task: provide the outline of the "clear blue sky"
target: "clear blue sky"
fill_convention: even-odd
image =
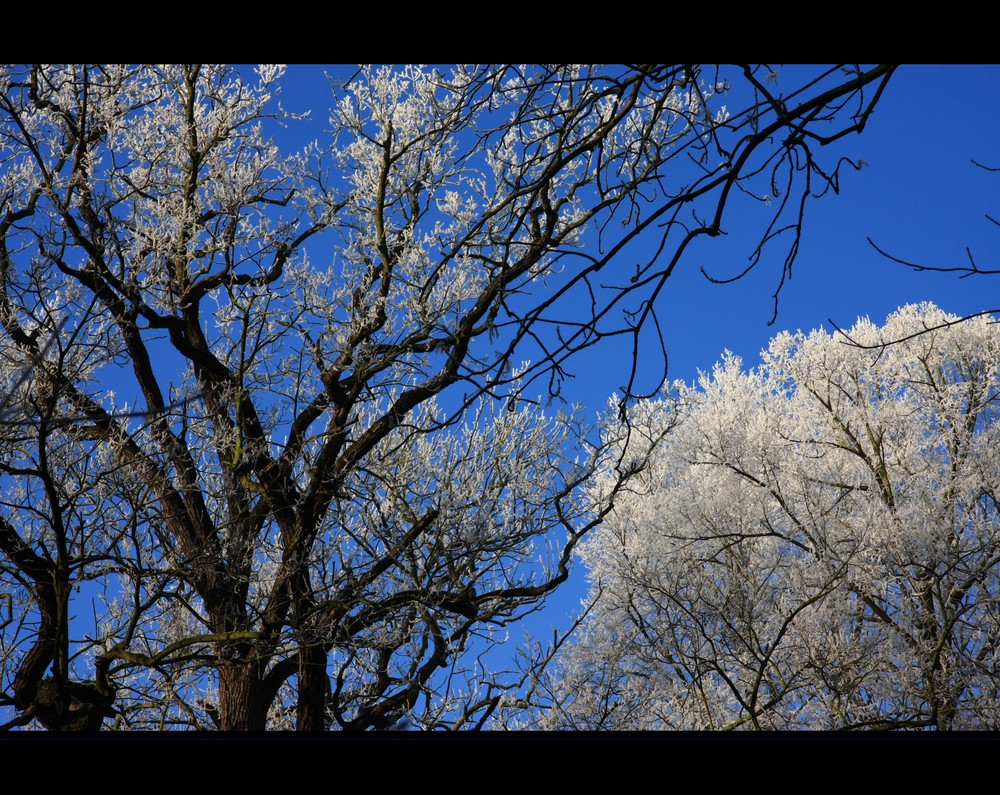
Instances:
[[[838,142],[838,153],[870,164],[860,171],[844,169],[840,195],[831,194],[809,203],[803,239],[793,277],[782,290],[777,321],[771,326],[773,294],[782,273],[778,248],[747,277],[730,285],[711,285],[698,271],[702,267],[715,276],[730,276],[743,269],[759,233],[759,225],[741,229],[743,218],[730,217],[725,238],[703,239],[690,250],[673,277],[658,311],[667,324],[671,378],[693,379],[698,368],[709,369],[725,348],[737,352],[750,365],[777,330],[815,328],[831,318],[844,329],[861,315],[880,323],[890,311],[907,302],[932,300],[951,312],[966,313],[1000,306],[1000,275],[963,278],[951,274],[915,273],[880,256],[867,242],[868,237],[901,258],[938,266],[967,264],[965,246],[971,247],[981,267],[1000,267],[1000,257],[992,257],[1000,231],[984,217],[989,212],[1000,218],[1000,176],[975,167],[972,160],[1000,168],[1000,65],[911,65],[898,69],[865,132]],[[288,144],[299,145],[328,129],[327,110],[332,95],[325,74],[345,75],[351,67],[316,64],[291,64],[282,82],[281,102],[290,111],[313,110],[313,122],[289,133]],[[604,373],[580,366],[572,397],[599,409],[609,395]]]
[[[747,218],[731,217],[726,238],[703,239],[690,250],[671,279],[660,306],[670,360],[670,377],[691,381],[700,369],[709,370],[726,348],[738,354],[752,367],[770,338],[781,329],[808,330],[827,324],[828,317],[846,329],[861,315],[880,323],[900,304],[932,300],[947,311],[962,314],[1000,308],[1000,275],[959,278],[957,274],[917,273],[883,258],[866,242],[868,237],[899,257],[934,266],[967,265],[966,246],[970,247],[982,268],[1000,268],[1000,229],[984,217],[989,212],[1000,219],[1000,173],[989,173],[973,165],[972,160],[1000,168],[1000,66],[915,65],[898,69],[865,132],[839,142],[837,152],[870,164],[859,172],[845,170],[840,195],[829,195],[808,205],[803,238],[792,280],[783,288],[777,320],[769,326],[773,311],[772,295],[781,275],[781,259],[762,262],[748,277],[729,285],[712,285],[698,271],[702,267],[721,278],[742,271],[759,237],[760,227],[747,228]],[[279,142],[289,152],[328,129],[327,112],[332,96],[325,73],[346,74],[344,66],[292,65],[284,78],[281,99],[287,111],[313,110],[313,122],[289,130]],[[607,347],[594,350],[573,369],[577,377],[565,387],[564,397],[581,403],[592,416],[605,409],[609,396],[623,380],[621,354]],[[570,581],[530,625],[546,641],[554,624],[564,628],[586,592],[584,570],[578,566]]]
[[[725,348],[739,354],[750,367],[777,331],[829,327],[828,318],[846,330],[861,315],[879,324],[901,304],[931,300],[946,310],[960,315],[1000,307],[1000,275],[959,278],[958,274],[918,273],[885,259],[868,244],[867,237],[898,257],[932,266],[967,265],[966,247],[970,248],[982,268],[1000,268],[1000,256],[995,255],[1000,229],[984,216],[1000,217],[1000,175],[975,167],[973,161],[1000,168],[1000,65],[912,65],[899,68],[863,134],[842,139],[836,152],[868,164],[862,171],[844,170],[840,195],[831,194],[808,205],[804,233],[792,280],[782,289],[777,320],[770,326],[774,291],[782,274],[779,250],[744,279],[728,285],[712,285],[698,272],[701,267],[721,278],[744,269],[761,227],[743,228],[745,218],[731,217],[726,238],[702,239],[682,261],[658,309],[665,322],[671,377],[691,381],[700,369],[709,370]],[[300,136],[322,134],[330,92],[324,72],[344,74],[344,66],[291,65],[283,82],[283,105],[294,112],[313,108],[315,120]],[[604,347],[579,362],[563,396],[582,403],[592,415],[603,409],[621,378],[609,380],[609,368],[620,365],[620,355]],[[586,591],[582,568],[577,568],[571,581],[532,626],[545,634],[547,624],[564,624],[564,615],[575,610]]]

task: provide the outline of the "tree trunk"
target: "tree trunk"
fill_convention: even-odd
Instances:
[[[298,676],[297,731],[322,731],[326,729],[325,716],[326,695],[329,688],[329,678],[326,672],[327,655],[321,644],[302,644],[299,652],[300,660]]]
[[[265,697],[260,676],[259,666],[253,662],[234,662],[219,666],[219,729],[223,731],[237,732],[250,731],[265,731],[269,702]]]

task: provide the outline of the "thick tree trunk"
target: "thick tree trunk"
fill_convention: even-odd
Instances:
[[[269,701],[265,696],[258,665],[253,662],[234,662],[219,666],[219,730],[236,732],[265,730]]]
[[[318,644],[303,644],[299,652],[300,660],[298,676],[297,731],[322,731],[326,729],[325,716],[326,695],[329,688],[329,678],[326,672],[327,655],[322,646]]]

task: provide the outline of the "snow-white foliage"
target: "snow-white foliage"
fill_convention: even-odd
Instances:
[[[631,418],[632,436],[610,460],[626,458],[635,440],[666,433],[641,476],[643,486],[618,495],[606,523],[582,546],[596,602],[576,643],[561,659],[552,708],[542,717],[543,726],[612,729],[814,729],[885,728],[996,729],[1000,724],[1000,510],[997,502],[1000,483],[1000,326],[989,316],[961,322],[930,304],[903,306],[880,327],[862,319],[844,336],[820,331],[777,335],[752,371],[730,354],[692,385],[676,383],[662,399],[638,406]],[[619,423],[609,422],[607,433],[622,436]],[[599,482],[593,497],[605,499]]]

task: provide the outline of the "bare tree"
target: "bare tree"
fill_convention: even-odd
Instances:
[[[792,267],[808,198],[839,187],[840,160],[824,165],[818,148],[863,129],[894,67],[816,69],[783,93],[771,67],[704,68],[693,65],[459,68],[448,75],[416,68],[361,70],[336,95],[329,141],[286,155],[268,137],[269,124],[295,122],[273,106],[281,69],[262,67],[252,81],[233,68],[197,65],[149,67],[75,65],[10,68],[0,73],[0,366],[5,383],[0,550],[3,691],[11,726],[37,721],[48,728],[386,729],[405,714],[421,728],[483,726],[498,709],[523,702],[532,677],[496,661],[494,647],[567,578],[575,545],[603,519],[582,497],[601,452],[573,412],[544,413],[533,389],[557,396],[570,356],[613,335],[657,339],[656,300],[692,240],[720,234],[736,197],[773,204],[750,265],[785,238],[784,273]],[[630,243],[652,237],[657,249],[645,262],[623,257]],[[623,373],[625,400],[640,389],[636,362]],[[620,470],[614,492],[638,469]]]

